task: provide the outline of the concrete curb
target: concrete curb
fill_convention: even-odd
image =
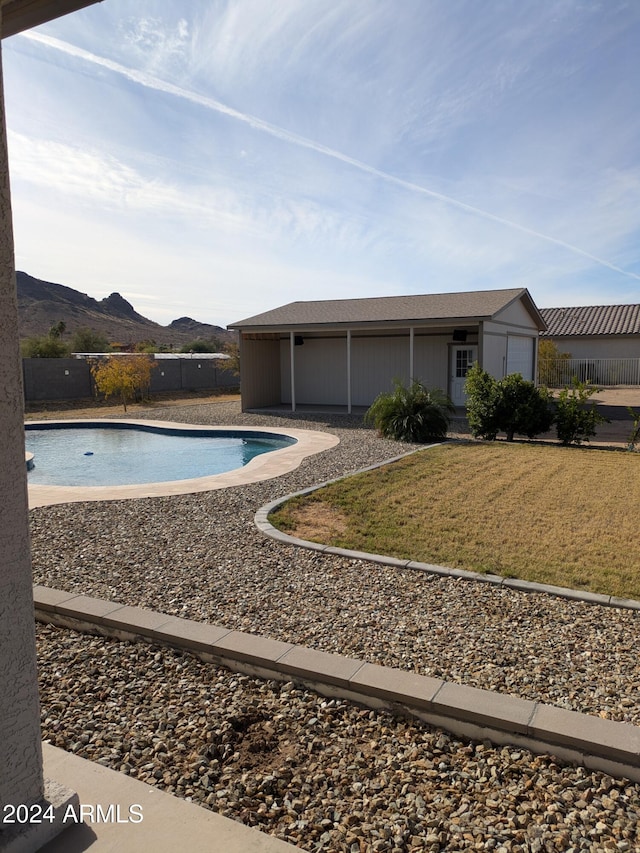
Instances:
[[[345,698],[364,706],[418,719],[462,737],[518,746],[542,754],[550,753],[563,761],[640,782],[640,728],[630,724],[616,722],[494,692],[478,689],[258,636],[151,611],[41,586],[34,586],[35,617],[39,621],[124,640],[141,640],[189,651],[205,661],[224,666],[231,670],[263,678],[302,684],[325,696]]]
[[[365,560],[398,568],[405,568],[446,577],[486,583],[530,593],[543,593],[567,599],[605,606],[640,611],[640,601],[528,581],[491,574],[482,574],[470,571],[386,556],[340,548],[297,538],[289,535],[275,528],[268,520],[270,513],[292,498],[310,494],[324,487],[352,476],[382,467],[414,454],[439,445],[433,444],[389,459],[276,499],[258,509],[254,517],[255,526],[265,535],[279,542],[325,553],[353,559]]]

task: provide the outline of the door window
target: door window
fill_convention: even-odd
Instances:
[[[473,349],[457,349],[456,353],[455,378],[465,378],[473,362]]]

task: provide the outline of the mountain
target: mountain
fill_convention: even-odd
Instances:
[[[179,318],[167,326],[163,326],[148,319],[138,313],[126,299],[116,292],[99,301],[85,294],[66,286],[37,279],[20,270],[16,273],[20,332],[21,338],[46,335],[51,327],[63,321],[66,327],[65,337],[70,338],[78,328],[87,327],[107,337],[110,342],[128,345],[153,340],[156,344],[171,345],[177,348],[196,339],[209,340],[215,337],[223,343],[237,339],[235,334],[217,326],[198,322],[188,317]]]

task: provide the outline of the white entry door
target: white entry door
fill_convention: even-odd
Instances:
[[[464,406],[466,402],[466,396],[464,392],[464,387],[468,371],[477,360],[477,346],[463,345],[456,345],[451,347],[450,382],[450,395],[453,403],[457,406]]]

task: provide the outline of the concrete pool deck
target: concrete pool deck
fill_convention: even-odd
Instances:
[[[56,486],[28,484],[29,508],[75,502],[121,500],[195,493],[254,483],[280,476],[296,469],[305,458],[332,448],[339,443],[339,437],[329,433],[304,429],[239,426],[235,427],[186,424],[166,421],[115,419],[99,419],[100,424],[106,426],[127,424],[166,429],[187,429],[191,431],[216,432],[228,432],[232,429],[248,433],[267,433],[295,438],[296,444],[256,456],[245,466],[220,474],[182,480],[115,486]],[[93,421],[89,419],[72,419],[61,421],[65,426],[71,423],[81,425]],[[55,421],[29,421],[29,426],[46,425],[50,427]]]

